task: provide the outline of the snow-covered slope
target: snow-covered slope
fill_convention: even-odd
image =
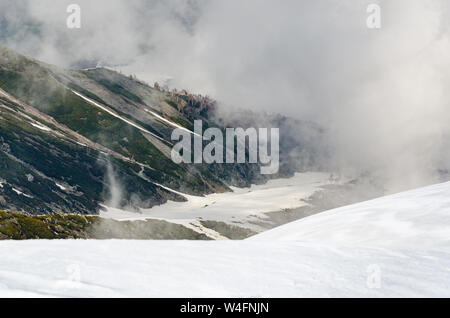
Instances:
[[[0,243],[0,296],[62,296],[105,297],[139,296],[162,297],[345,297],[383,297],[450,296],[450,253],[449,240],[450,182],[374,200],[334,210],[283,226],[245,241],[83,241],[5,241]]]
[[[141,297],[298,297],[315,296],[319,297],[360,296],[364,297],[399,296],[450,296],[450,252],[438,251],[392,250],[377,248],[323,246],[293,242],[217,241],[209,242],[187,241],[22,241],[20,242],[0,242],[0,297],[27,296],[112,297],[134,296]]]
[[[447,182],[380,198],[373,200],[335,209],[293,222],[258,235],[250,239],[269,241],[295,241],[331,244],[373,245],[395,247],[401,246],[420,247],[445,247],[450,248],[450,182]]]

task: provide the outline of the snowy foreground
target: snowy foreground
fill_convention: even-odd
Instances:
[[[450,296],[450,182],[390,196],[329,211],[268,231],[245,241],[56,241],[44,241],[0,242],[0,296],[55,296],[112,297],[116,296],[161,297],[300,297],[304,296],[337,297],[341,296],[380,297]]]

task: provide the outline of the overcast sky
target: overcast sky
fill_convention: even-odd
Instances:
[[[328,129],[333,137],[332,145],[336,150],[336,160],[342,167],[381,170],[391,175],[392,187],[434,182],[436,168],[450,166],[448,141],[450,113],[450,76],[449,9],[446,0],[346,1],[254,0],[200,1],[102,0],[90,1],[40,0],[18,1],[0,0],[0,43],[30,56],[65,67],[90,67],[98,65],[109,65],[148,81],[171,79],[170,86],[211,95],[224,106],[279,112],[302,119],[314,120]],[[66,8],[71,2],[81,5],[82,29],[68,29]],[[367,7],[371,3],[380,3],[382,24],[380,29],[370,29],[366,27]]]

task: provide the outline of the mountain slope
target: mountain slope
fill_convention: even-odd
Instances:
[[[31,59],[0,46],[0,183],[0,209],[40,214],[60,212],[89,214],[98,212],[101,203],[132,210],[151,207],[168,201],[184,201],[185,197],[169,189],[186,194],[197,195],[229,191],[229,186],[247,186],[251,184],[264,182],[269,178],[290,175],[298,169],[288,158],[282,166],[279,174],[271,176],[260,176],[258,164],[199,164],[193,165],[173,163],[170,157],[172,142],[170,138],[174,128],[179,127],[191,131],[193,119],[203,119],[205,128],[215,125],[223,129],[232,123],[220,123],[213,118],[215,102],[208,98],[183,92],[169,92],[107,69],[67,70]],[[304,152],[310,154],[306,145],[299,144]],[[310,129],[320,136],[320,131],[311,125]],[[291,143],[286,149],[294,149]]]
[[[115,169],[122,183],[128,187],[129,191],[151,198],[156,202],[163,202],[167,197],[176,200],[184,199],[143,179],[135,177],[138,171],[145,168],[106,148],[85,138],[61,125],[49,118],[23,107],[11,98],[5,99],[0,98],[2,105],[0,109],[1,175],[1,188],[0,207],[13,210],[39,214],[51,212],[81,213],[85,214],[94,213],[98,210],[97,203],[103,199],[108,169]]]

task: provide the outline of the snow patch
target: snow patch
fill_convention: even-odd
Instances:
[[[29,195],[28,195],[13,187],[12,189],[16,194],[25,196],[25,197],[29,198],[33,198],[33,196]]]
[[[160,140],[165,141],[164,139],[158,136],[144,128],[125,118],[117,114],[108,108],[85,96],[73,90],[71,90],[74,94],[80,97],[89,103],[103,110],[109,114],[136,128],[141,131],[151,135]]]
[[[55,185],[62,190],[65,191],[67,190],[67,188],[60,184],[56,182],[55,181]]]
[[[43,125],[42,125],[35,123],[29,123],[34,127],[44,131],[51,131],[51,129]]]
[[[174,127],[188,132],[197,136],[201,137],[203,137],[198,134],[188,129],[165,118],[161,116],[155,112],[145,109],[145,111],[151,114],[157,118],[161,121]]]
[[[228,240],[228,238],[222,235],[216,231],[212,229],[206,227],[201,224],[199,220],[191,221],[193,220],[172,220],[172,223],[174,223],[182,225],[198,233],[203,234],[214,240]]]

